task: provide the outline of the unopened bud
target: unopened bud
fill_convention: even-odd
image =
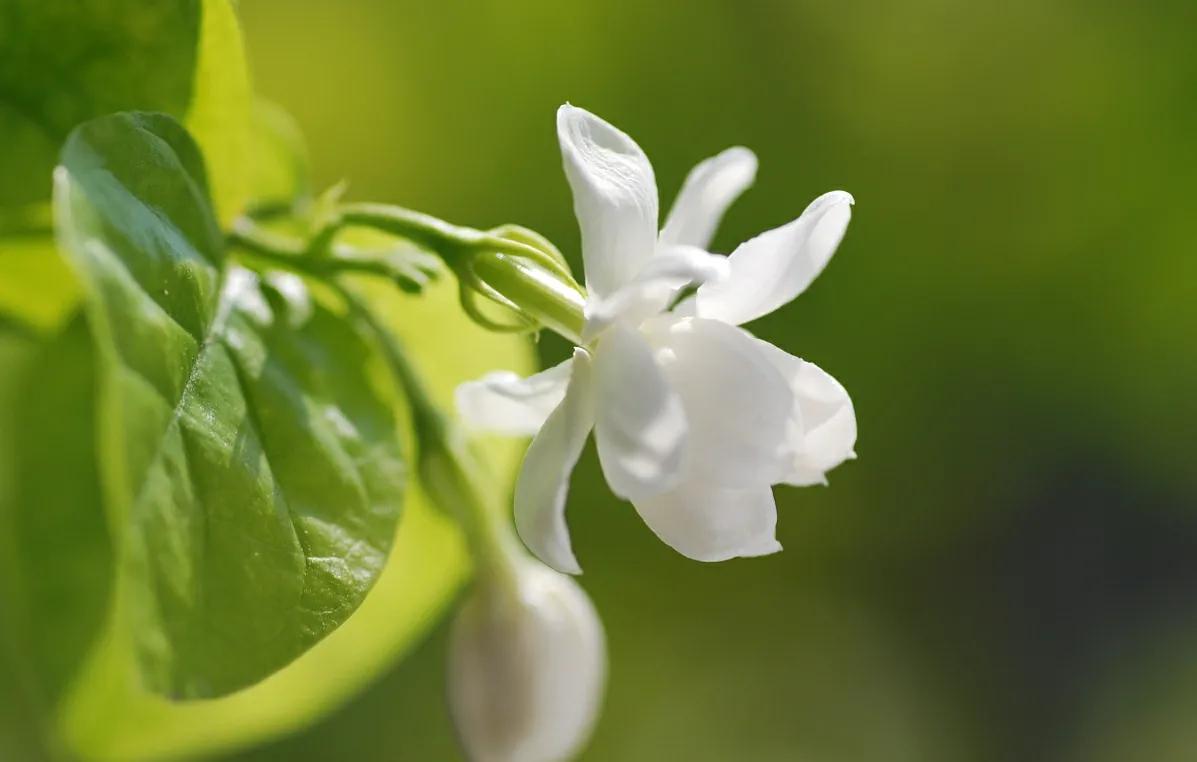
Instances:
[[[599,709],[605,683],[606,659],[603,630],[592,602],[572,579],[530,560],[519,559],[511,587],[483,578],[458,613],[451,635],[448,675],[448,693],[451,712],[464,748],[472,762],[560,762],[572,758],[588,739]]]

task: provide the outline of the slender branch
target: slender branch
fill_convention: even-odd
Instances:
[[[344,299],[351,312],[377,338],[384,357],[409,405],[419,448],[418,467],[423,487],[436,504],[459,520],[476,561],[486,568],[487,577],[510,589],[515,590],[513,559],[518,557],[517,542],[508,522],[486,496],[495,494],[493,489],[488,489],[486,469],[468,445],[465,435],[434,401],[423,378],[411,362],[401,340],[383,324],[361,298],[338,280],[331,283]]]
[[[334,256],[310,256],[310,247],[299,240],[273,233],[258,226],[247,218],[239,218],[228,235],[229,245],[238,247],[252,258],[271,266],[297,272],[324,280],[343,274],[360,274],[380,276],[396,282],[399,287],[408,292],[419,292],[435,272],[428,260],[417,251],[407,255],[394,253],[390,255],[362,253],[347,247],[334,247]]]
[[[334,235],[344,227],[363,226],[387,232],[423,245],[440,254],[454,270],[462,255],[472,251],[486,250],[531,260],[552,272],[578,293],[583,293],[562,259],[528,242],[525,236],[509,237],[494,233],[451,224],[426,214],[390,205],[369,203],[342,204],[338,213],[331,218],[317,237]],[[508,230],[514,226],[506,226],[502,230]]]
[[[488,232],[454,225],[425,214],[383,204],[343,204],[325,218],[319,229],[306,243],[265,231],[251,219],[242,217],[235,224],[228,240],[251,255],[270,264],[324,279],[345,273],[375,274],[390,278],[409,291],[418,291],[428,275],[410,258],[386,258],[375,254],[359,256],[333,245],[336,237],[343,229],[357,226],[378,230],[407,240],[436,254],[473,291],[520,314],[532,325],[540,324],[579,344],[584,324],[585,292],[572,277],[559,252],[549,242],[530,230],[510,225]],[[467,314],[486,328],[509,331],[512,327],[487,319],[470,302],[462,302]]]

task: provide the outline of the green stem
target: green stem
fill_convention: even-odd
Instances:
[[[341,205],[306,244],[261,230],[251,219],[240,219],[230,235],[230,241],[271,264],[322,278],[349,271],[397,278],[394,268],[379,258],[330,256],[334,236],[347,227],[369,227],[408,240],[438,255],[458,276],[466,286],[488,298],[505,300],[529,317],[575,343],[580,343],[584,322],[585,295],[562,262],[549,253],[526,241],[450,224],[428,215],[389,205],[361,203]]]
[[[472,248],[487,240],[487,234],[481,231],[454,225],[426,214],[391,205],[370,203],[341,204],[336,215],[326,222],[322,235],[333,235],[346,227],[357,226],[371,228],[404,238],[446,257],[447,263],[453,266],[462,249]]]
[[[519,556],[518,541],[504,515],[486,496],[496,492],[489,484],[485,468],[467,444],[464,434],[432,399],[422,377],[411,363],[401,342],[357,295],[340,283],[333,282],[352,312],[378,339],[385,359],[408,402],[419,448],[418,467],[423,487],[436,504],[457,518],[464,531],[473,556],[486,577],[510,589],[514,589],[516,572],[513,563]]]
[[[237,220],[228,236],[229,245],[238,247],[252,258],[270,266],[297,272],[324,280],[343,274],[360,274],[384,277],[397,283],[402,290],[417,293],[431,276],[420,262],[407,262],[405,257],[338,253],[334,256],[310,256],[309,246],[298,240],[272,233],[257,226],[251,219],[242,218]]]
[[[307,249],[303,243],[293,238],[273,233],[259,226],[256,221],[248,217],[242,217],[235,220],[227,237],[230,246],[236,246],[244,250],[267,259],[280,260],[284,257],[288,258],[303,259]],[[287,269],[292,269],[297,265],[287,265]]]

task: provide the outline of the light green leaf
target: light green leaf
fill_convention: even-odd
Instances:
[[[273,102],[257,99],[253,108],[251,201],[255,204],[268,205],[290,205],[294,200],[310,195],[308,155],[300,130],[291,115]]]
[[[29,233],[0,238],[0,312],[13,316],[41,331],[52,333],[62,326],[78,306],[79,290],[73,273],[57,253],[54,239],[47,233]]]
[[[204,156],[218,218],[226,227],[249,200],[251,178],[245,167],[252,161],[252,92],[242,37],[235,14],[229,0],[203,0],[200,33],[190,102],[183,123],[199,145]],[[152,107],[136,105],[127,108],[148,109]]]
[[[325,308],[291,275],[266,284],[245,270],[226,266],[222,238],[210,205],[200,152],[182,127],[165,115],[136,113],[107,116],[82,125],[68,138],[56,176],[55,221],[60,245],[80,277],[99,360],[100,472],[117,559],[116,634],[129,627],[143,680],[154,690],[175,697],[214,697],[252,684],[294,659],[342,623],[362,600],[384,566],[403,496],[404,467],[391,401],[380,396],[368,375],[373,350],[341,317]]]
[[[130,109],[153,109],[187,119],[212,163],[219,208],[227,215],[245,197],[241,165],[247,149],[250,90],[238,27],[228,0],[178,0],[153,4],[138,0],[83,0],[68,3],[45,0],[8,0],[0,5],[0,167],[0,207],[34,203],[49,199],[52,169],[63,141],[76,124],[108,113]]]

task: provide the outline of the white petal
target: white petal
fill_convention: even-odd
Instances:
[[[758,163],[752,151],[743,147],[732,147],[700,163],[689,173],[669,214],[660,236],[660,243],[689,245],[707,249],[727,208],[754,182]]]
[[[562,400],[570,377],[572,360],[568,360],[529,377],[521,377],[510,371],[495,371],[476,380],[460,384],[455,391],[455,402],[460,418],[471,429],[515,436],[530,435],[539,430],[550,413]]]
[[[767,314],[790,301],[804,291],[826,265],[842,239],[851,216],[852,196],[846,192],[836,191],[820,196],[793,222],[762,234],[742,244],[729,256],[730,276],[726,281],[706,284],[697,292],[697,312],[701,316],[739,325]]]
[[[518,565],[515,590],[480,582],[455,617],[450,639],[447,687],[450,714],[469,759],[479,762],[552,762],[574,758],[589,737],[600,707],[606,676],[606,651],[602,627],[592,603],[573,580],[527,560]]]
[[[629,326],[634,326],[665,309],[679,289],[691,284],[701,284],[726,278],[729,271],[726,257],[712,254],[691,246],[658,247],[657,252],[631,282],[606,299],[591,299],[586,308],[586,324],[581,338],[588,342],[617,320],[624,320]]]
[[[795,405],[791,413],[790,446],[793,453],[792,471],[783,481],[796,487],[825,483],[825,473],[845,461],[854,457],[854,448],[857,436],[857,424],[853,406],[848,394],[841,384],[816,365],[793,356],[766,342],[758,340],[761,349],[787,379],[794,393]]]
[[[739,328],[713,320],[664,316],[646,324],[644,329],[657,350],[657,358],[672,387],[680,394],[690,429],[687,452],[687,472],[722,487],[743,488],[779,482],[790,466],[786,421],[793,406],[793,394],[783,375],[757,347],[757,340]]]
[[[683,555],[699,561],[721,561],[736,557],[753,557],[777,552],[782,548],[775,538],[776,509],[772,492],[768,486],[739,489],[720,488],[694,482],[666,494],[634,502],[637,511],[658,537]]]
[[[673,487],[680,478],[686,444],[688,426],[680,397],[671,387],[654,359],[651,348],[639,333],[618,322],[604,333],[595,350],[595,432],[598,453],[605,477],[612,491],[621,498],[632,500],[661,493]]]
[[[583,257],[587,287],[590,293],[599,297],[609,296],[631,280],[652,255],[657,237],[658,209],[657,191],[652,167],[640,147],[625,133],[583,109],[565,105],[559,109],[557,119],[558,136],[566,175],[573,194],[575,212],[581,231]]]
[[[517,531],[531,552],[548,565],[562,572],[576,574],[582,572],[573,553],[564,514],[570,476],[580,456],[594,420],[591,360],[587,352],[579,347],[574,353],[571,375],[566,393],[558,406],[552,411],[527,451],[515,490],[514,513]]]

